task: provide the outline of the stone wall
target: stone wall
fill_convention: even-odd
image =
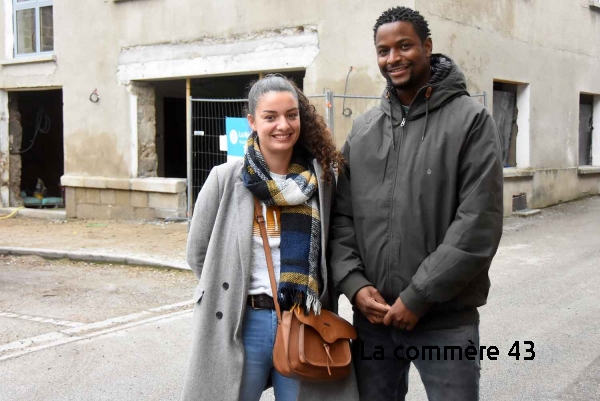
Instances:
[[[157,177],[158,159],[156,149],[156,99],[154,87],[150,84],[141,82],[134,82],[132,85],[132,93],[137,96],[137,120],[138,142],[138,177]]]
[[[110,179],[102,177],[63,177],[62,183],[65,188],[65,197],[67,217],[72,218],[108,220],[113,219],[140,219],[149,220],[181,217],[185,217],[187,211],[186,184],[184,179],[162,179],[158,178],[140,179]]]
[[[10,180],[9,169],[10,160],[9,153],[9,137],[8,118],[9,120],[8,111],[8,96],[7,92],[0,90],[0,207],[9,206],[9,184]]]
[[[9,186],[9,203],[11,207],[20,206],[23,204],[23,200],[20,195],[21,189],[21,179],[22,159],[20,154],[11,154],[13,153],[20,152],[22,148],[22,135],[21,116],[18,110],[18,102],[16,96],[9,96],[9,137],[11,153],[10,157],[9,168],[10,179]]]

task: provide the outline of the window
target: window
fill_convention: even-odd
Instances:
[[[579,102],[579,166],[600,166],[600,130],[597,128],[600,127],[600,95],[580,93]]]
[[[497,126],[501,141],[504,167],[529,168],[529,107],[529,84],[523,84],[495,81],[493,85],[493,116]]]
[[[517,114],[518,114],[516,102],[517,86],[511,84],[494,82],[493,103],[493,114],[501,140],[503,155],[503,167],[516,167],[516,139],[518,131],[517,120]]]
[[[13,0],[13,13],[14,17],[13,22],[15,43],[14,50],[15,56],[21,56],[26,55],[52,52],[54,48],[53,21],[53,0]]]
[[[579,109],[579,165],[592,165],[592,142],[593,120],[593,96],[584,94],[580,94]]]

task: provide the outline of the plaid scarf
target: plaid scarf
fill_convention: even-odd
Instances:
[[[271,178],[269,169],[260,151],[256,131],[248,139],[244,160],[243,179],[245,187],[267,206],[281,206],[281,240],[280,244],[281,264],[277,298],[282,310],[289,310],[295,305],[302,306],[306,314],[312,309],[316,314],[320,313],[319,287],[320,283],[319,276],[321,232],[320,216],[318,206],[318,181],[313,167],[305,153],[295,148],[284,183],[278,183]]]

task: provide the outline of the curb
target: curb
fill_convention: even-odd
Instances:
[[[43,219],[50,220],[67,220],[66,211],[63,209],[38,209],[24,208],[20,209],[13,207],[7,207],[5,208],[0,208],[0,213],[7,215],[17,210],[18,210],[15,217],[19,216],[21,217]]]
[[[47,249],[33,248],[9,247],[0,247],[0,254],[21,256],[26,255],[35,255],[47,259],[68,259],[76,261],[81,261],[97,263],[109,263],[131,265],[186,270],[191,270],[185,263],[167,262],[155,259],[134,257],[125,255],[114,254],[110,255],[106,254],[89,252],[65,251],[59,251]]]

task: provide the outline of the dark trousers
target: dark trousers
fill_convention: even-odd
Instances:
[[[410,364],[414,363],[422,379],[429,401],[479,401],[480,360],[479,353],[474,358],[469,353],[470,359],[465,358],[465,350],[470,346],[479,351],[479,323],[447,329],[408,331],[371,323],[358,311],[354,311],[354,323],[358,336],[357,340],[353,342],[353,358],[361,401],[403,401],[408,391],[408,383]],[[460,356],[457,347],[460,347]]]

